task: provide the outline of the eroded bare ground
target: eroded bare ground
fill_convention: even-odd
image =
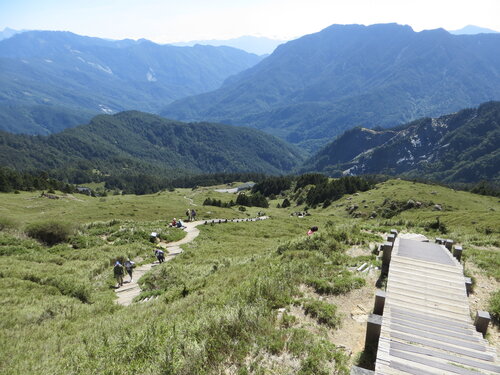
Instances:
[[[376,290],[375,283],[378,277],[378,271],[372,269],[366,277],[366,285],[359,289],[354,290],[344,295],[334,296],[322,296],[315,293],[313,289],[304,285],[301,290],[306,298],[319,299],[337,306],[337,311],[343,318],[339,329],[326,329],[329,340],[338,347],[344,348],[345,352],[353,359],[363,350],[366,331],[366,323],[369,315],[373,308],[374,297]],[[293,305],[289,313],[297,318],[297,325],[312,332],[324,331],[325,327],[318,324],[316,320],[304,314],[303,308]]]
[[[500,287],[500,283],[492,277],[488,277],[483,270],[479,269],[474,263],[467,261],[465,264],[465,268],[469,270],[472,274],[474,276],[475,282],[473,293],[468,296],[472,319],[475,317],[478,310],[488,311],[488,306],[491,293],[499,289]],[[498,355],[500,358],[500,326],[490,323],[487,338],[491,345],[495,346]]]

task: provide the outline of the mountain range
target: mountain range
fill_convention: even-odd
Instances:
[[[49,171],[54,176],[73,182],[87,182],[90,177],[146,174],[172,178],[190,174],[228,172],[256,172],[272,174],[319,172],[332,176],[371,174],[385,174],[447,182],[477,182],[481,180],[500,181],[500,102],[487,102],[478,107],[435,118],[424,118],[389,129],[369,129],[358,127],[347,131],[328,144],[316,154],[305,161],[302,152],[293,145],[255,129],[210,123],[183,123],[136,111],[129,111],[116,114],[95,116],[90,123],[47,136],[32,136],[0,132],[0,166],[10,167],[20,171]]]
[[[67,129],[59,133],[46,136],[23,135],[0,132],[0,166],[8,167],[21,171],[49,171],[55,175],[71,181],[85,180],[81,175],[92,173],[100,175],[136,175],[142,173],[153,175],[175,177],[187,174],[223,172],[255,172],[277,174],[289,172],[303,161],[302,153],[295,147],[255,129],[217,124],[203,123],[189,124],[168,120],[155,115],[134,111],[129,111],[111,115],[101,115],[94,117],[89,124]]]
[[[46,134],[89,121],[95,114],[114,112],[133,109],[155,112],[173,100],[218,88],[226,78],[254,65],[263,58],[231,47],[196,46],[192,47],[178,47],[167,45],[159,45],[146,40],[126,40],[114,41],[81,36],[67,32],[27,31],[12,36],[0,42],[0,129],[19,133]]]
[[[257,128],[313,151],[318,149],[333,137],[354,126],[373,127],[390,127],[425,116],[437,116],[494,99],[500,99],[500,34],[453,35],[442,29],[414,32],[410,27],[393,24],[379,24],[370,26],[354,25],[333,25],[319,32],[282,44],[268,57],[255,66],[227,79],[221,88],[211,92],[179,100],[167,106],[159,113],[166,117],[186,121],[207,120]]]
[[[304,163],[300,170],[302,172],[319,171],[333,176],[370,174],[384,174],[399,175],[414,178],[425,178],[436,181],[447,182],[476,182],[482,180],[493,180],[500,183],[500,102],[490,102],[473,109],[465,109],[456,113],[434,118],[425,118],[390,129],[368,129],[359,127],[349,130],[329,144]]]

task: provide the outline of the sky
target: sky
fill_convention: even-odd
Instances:
[[[158,43],[168,43],[194,40],[229,39],[244,35],[263,36],[274,39],[287,40],[319,31],[332,24],[369,24],[394,22],[409,25],[416,31],[441,27],[450,30],[457,30],[469,24],[500,31],[500,0],[304,0],[0,0],[0,31],[7,27],[18,30],[58,30],[69,31],[82,35],[113,39],[148,39]]]

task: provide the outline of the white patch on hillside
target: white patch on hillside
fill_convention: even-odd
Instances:
[[[411,137],[410,140],[411,143],[415,148],[421,145],[421,142],[419,137],[417,136],[419,135],[415,135]]]
[[[149,69],[146,75],[146,79],[150,82],[155,82],[157,81],[157,77],[156,79],[155,74],[152,68],[149,68]]]
[[[344,176],[346,176],[355,175],[355,174],[359,167],[356,165],[352,167],[343,171],[342,174]]]
[[[106,114],[113,114],[114,112],[113,110],[103,104],[99,104],[99,107],[102,112]]]
[[[405,148],[403,152],[407,154],[407,156],[404,156],[398,159],[396,163],[399,164],[400,164],[407,161],[411,163],[408,164],[412,165],[414,164],[413,162],[415,158],[411,151]]]
[[[82,62],[86,63],[95,68],[104,72],[112,75],[113,73],[111,69],[109,67],[100,65],[100,64],[88,61],[79,56],[76,58]]]
[[[431,123],[433,128],[438,127],[442,127],[447,128],[448,126],[445,122],[441,121],[438,119],[433,118]]]

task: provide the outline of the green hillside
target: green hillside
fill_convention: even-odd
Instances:
[[[393,24],[367,25],[333,25],[315,34],[307,35],[279,46],[270,56],[255,66],[232,77],[218,90],[177,101],[160,112],[164,116],[184,121],[205,120],[255,127],[315,151],[338,134],[355,126],[372,127],[390,127],[426,116],[437,116],[491,100],[500,99],[500,77],[496,69],[500,64],[500,34],[452,35],[442,29],[414,32],[410,27]]]
[[[274,373],[296,375],[349,374],[350,364],[358,362],[367,322],[355,322],[352,315],[362,307],[367,315],[372,307],[377,270],[364,273],[355,271],[363,263],[380,266],[372,251],[391,227],[403,232],[423,233],[431,239],[437,236],[453,239],[464,248],[466,269],[475,279],[476,289],[469,299],[478,308],[490,310],[487,292],[498,290],[500,285],[500,216],[491,214],[500,210],[497,198],[481,196],[440,187],[391,179],[363,192],[345,195],[326,208],[309,209],[310,216],[299,218],[290,213],[305,210],[304,205],[296,206],[293,196],[314,187],[310,185],[282,192],[293,202],[290,208],[275,208],[285,197],[271,200],[266,213],[271,218],[263,221],[198,226],[202,233],[192,242],[183,246],[183,253],[170,261],[156,266],[140,280],[143,292],[140,298],[159,297],[155,300],[126,307],[116,304],[111,266],[115,260],[129,257],[150,264],[154,259],[148,233],[156,230],[167,242],[179,239],[183,233],[165,226],[172,217],[182,217],[190,198],[201,219],[232,217],[254,218],[260,208],[250,208],[246,211],[201,205],[206,198],[233,199],[234,195],[207,189],[185,189],[144,196],[112,196],[101,198],[58,194],[60,199],[40,198],[40,192],[0,193],[0,370],[4,375],[25,374],[131,374],[212,375],[225,373],[248,374]],[[26,234],[34,224],[51,222],[54,218],[68,227],[68,241],[52,246],[43,245]],[[419,201],[422,205],[395,210],[408,200]],[[319,231],[311,237],[305,235],[311,225],[319,226]],[[368,218],[372,210],[381,213],[373,219]],[[432,204],[439,204],[443,210],[436,211]],[[360,207],[353,211],[345,209],[354,205]],[[340,340],[349,338],[350,345]],[[441,225],[435,226],[437,216]]]
[[[0,165],[22,171],[37,170],[47,171],[53,175],[71,178],[71,171],[90,172],[100,175],[145,174],[175,177],[188,173],[241,172],[282,173],[292,170],[303,159],[298,150],[282,141],[254,129],[207,123],[197,123],[187,124],[173,121],[149,114],[132,111],[111,115],[101,115],[96,117],[88,124],[69,129],[57,134],[45,136],[16,135],[0,131]]]
[[[304,163],[300,170],[324,172],[334,176],[345,174],[351,175],[366,174],[386,174],[399,175],[414,178],[425,178],[442,182],[477,182],[481,180],[500,181],[500,102],[488,102],[474,109],[469,109],[437,118],[426,118],[391,129],[375,131],[361,128],[352,129],[333,141]]]
[[[153,112],[176,99],[216,89],[228,77],[252,66],[263,58],[234,48],[205,46],[183,47],[156,44],[146,40],[129,40],[113,41],[76,35],[69,32],[30,31],[21,33],[0,42],[0,121],[0,129],[17,133],[48,134],[89,121],[92,114],[111,113],[126,110],[140,110]],[[36,115],[40,108],[47,113],[53,112],[52,120]],[[61,118],[61,112],[74,115]]]

